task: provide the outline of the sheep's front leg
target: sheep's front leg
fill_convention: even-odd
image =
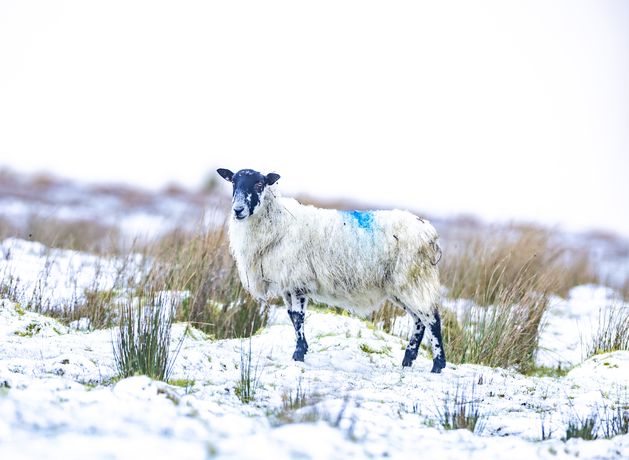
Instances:
[[[304,329],[305,313],[308,299],[303,293],[299,292],[287,293],[285,294],[284,298],[288,311],[289,316],[294,327],[296,335],[296,348],[293,354],[293,360],[298,361],[304,361],[304,356],[308,350],[308,345],[305,338]]]

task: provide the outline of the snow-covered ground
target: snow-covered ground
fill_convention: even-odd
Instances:
[[[305,364],[291,361],[295,335],[283,308],[274,309],[271,324],[251,339],[253,362],[258,364],[259,385],[253,401],[244,405],[237,396],[242,350],[248,350],[248,340],[211,340],[199,331],[175,324],[172,349],[185,336],[169,384],[140,377],[117,380],[112,343],[116,330],[81,331],[24,308],[34,298],[48,308],[64,308],[80,300],[86,290],[112,289],[121,273],[140,269],[140,257],[108,258],[71,250],[49,248],[36,242],[9,237],[0,243],[0,290],[20,303],[0,297],[0,459],[198,458],[275,459],[415,458],[426,455],[436,459],[629,458],[629,435],[591,441],[576,439],[561,441],[569,421],[619,406],[629,412],[629,352],[616,352],[584,360],[588,342],[598,327],[601,309],[613,305],[629,308],[610,288],[592,285],[574,287],[566,299],[554,298],[546,317],[536,362],[549,368],[572,369],[563,377],[528,377],[508,369],[449,364],[441,375],[430,374],[431,360],[424,349],[411,369],[401,367],[406,340],[377,330],[361,319],[316,311],[307,312],[306,331],[310,347]],[[119,226],[124,234],[159,234],[168,231],[172,223],[192,222],[212,200],[178,194],[167,196],[136,196],[59,181],[47,184],[40,191],[19,185],[18,180],[0,187],[0,217],[19,227],[32,216],[93,220]],[[481,430],[475,434],[465,430],[445,431],[439,422],[446,400],[452,401],[458,391],[473,399],[483,417]],[[623,251],[610,260],[611,246],[598,252],[598,257],[618,274],[626,273],[627,259]],[[305,393],[304,408],[287,410],[284,405],[287,396]]]
[[[430,374],[431,360],[424,350],[412,368],[403,370],[401,363],[406,340],[376,330],[361,319],[313,311],[308,313],[306,322],[310,348],[305,364],[291,361],[295,335],[283,309],[275,309],[271,325],[252,338],[253,362],[258,363],[259,387],[252,403],[243,405],[235,393],[240,377],[241,349],[248,350],[248,342],[239,340],[212,341],[196,330],[186,335],[171,378],[185,382],[182,388],[139,376],[117,381],[112,348],[113,329],[81,333],[5,299],[0,301],[0,458],[136,458],[140,453],[147,458],[356,458],[371,457],[410,458],[427,451],[436,458],[528,458],[629,458],[629,436],[618,436],[610,440],[585,441],[577,439],[562,441],[568,420],[589,415],[600,408],[628,404],[629,351],[601,355],[582,362],[581,342],[592,329],[600,308],[613,293],[596,285],[573,288],[567,300],[557,300],[549,315],[540,361],[548,366],[577,364],[565,377],[527,377],[510,370],[471,365],[449,365],[442,375]],[[80,269],[97,264],[115,274],[115,263],[75,251],[49,250],[36,243],[11,239],[2,243],[4,271],[32,284],[48,261],[51,294],[61,301],[71,291],[63,288],[66,275],[80,273],[73,286],[92,283],[92,272]],[[446,397],[452,400],[458,389],[469,397],[473,397],[485,419],[480,433],[442,430],[438,421]],[[282,413],[282,398],[299,390],[306,394],[307,405],[293,413]],[[184,331],[184,325],[176,325],[172,340],[175,345]],[[542,426],[552,439],[541,442]]]
[[[80,301],[86,291],[111,290],[119,277],[127,275],[140,267],[141,258],[138,254],[123,258],[105,258],[77,251],[49,248],[40,243],[27,241],[14,238],[9,238],[0,242],[0,283],[13,291],[13,297],[26,306],[34,299],[45,309],[62,309]]]
[[[561,378],[531,378],[512,371],[473,365],[451,365],[440,375],[429,374],[431,360],[423,353],[411,369],[400,367],[405,343],[401,339],[375,330],[359,319],[320,312],[309,312],[307,319],[310,347],[305,364],[292,362],[293,331],[281,309],[276,312],[276,321],[252,339],[253,361],[258,363],[259,386],[252,404],[242,404],[234,392],[240,377],[241,348],[248,349],[248,343],[237,340],[210,341],[198,331],[187,334],[171,377],[189,382],[184,389],[138,376],[115,382],[111,330],[84,333],[73,331],[48,318],[23,310],[9,301],[0,304],[0,452],[1,458],[137,458],[141,452],[143,458],[356,458],[371,457],[412,458],[425,451],[435,458],[581,458],[628,458],[629,436],[618,436],[610,440],[584,441],[576,439],[561,441],[568,419],[587,416],[594,408],[626,402],[629,352],[618,352],[589,359]],[[438,427],[439,412],[443,410],[443,397],[472,386],[481,411],[486,417],[482,433],[475,435],[465,430],[446,431]],[[295,394],[299,385],[311,401],[287,422],[282,415],[282,395]],[[176,325],[173,343],[180,339],[184,325]],[[542,423],[553,439],[541,441]]]
[[[540,338],[539,351],[536,357],[537,364],[543,366],[569,368],[582,362],[587,353],[588,346],[591,342],[592,337],[598,332],[605,315],[610,309],[629,308],[629,304],[622,301],[614,290],[604,286],[586,285],[576,287],[570,290],[568,298],[564,299],[557,297],[553,298],[546,316],[544,329]]]

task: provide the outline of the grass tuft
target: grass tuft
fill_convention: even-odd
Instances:
[[[629,350],[629,307],[625,304],[615,304],[599,310],[599,326],[590,343],[587,350],[587,356],[588,358],[594,355],[621,350]]]
[[[625,435],[629,433],[629,404],[618,402],[612,407],[605,405],[601,408],[594,409],[589,416],[582,418],[575,414],[567,423],[565,439],[578,438],[586,440],[609,439],[619,435]]]
[[[391,349],[388,345],[387,347],[386,345],[379,349],[376,349],[370,346],[369,344],[365,343],[361,343],[359,346],[360,350],[367,354],[382,354],[387,355],[391,353]]]
[[[566,376],[570,371],[572,367],[563,367],[559,364],[553,367],[547,366],[536,366],[531,368],[527,370],[526,374],[527,376],[542,377],[560,378]]]
[[[476,434],[480,434],[483,430],[486,417],[481,413],[480,406],[480,400],[475,397],[476,384],[474,383],[468,387],[457,385],[453,396],[449,391],[446,392],[441,408],[437,407],[436,411],[439,424],[446,430],[466,429]]]
[[[293,423],[311,423],[324,419],[324,415],[316,406],[322,399],[321,395],[311,393],[303,388],[302,379],[300,376],[295,390],[288,390],[283,392],[281,396],[282,404],[280,410],[272,414],[271,420],[274,425],[281,425]]]
[[[576,417],[569,420],[566,429],[565,441],[574,438],[579,438],[585,440],[594,440],[598,439],[598,426],[597,428],[598,414],[594,411],[590,416],[583,418]]]
[[[245,348],[243,344],[244,340],[241,341],[240,356],[240,379],[235,389],[235,393],[242,403],[248,404],[254,400],[260,381],[262,369],[259,368],[259,356],[255,363],[253,363],[252,348],[252,341],[251,336],[249,336],[248,343],[248,349]]]
[[[171,333],[174,314],[174,306],[172,300],[149,292],[147,297],[140,297],[130,299],[120,307],[119,320],[119,327],[113,343],[115,364],[119,374],[123,378],[135,375],[145,375],[154,379],[165,381],[169,379],[172,369],[185,335],[184,333],[173,355],[170,351]]]

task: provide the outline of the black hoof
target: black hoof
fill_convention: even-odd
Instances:
[[[446,367],[446,363],[443,361],[433,361],[433,366],[431,372],[432,373],[441,373],[442,369]]]
[[[302,362],[304,361],[304,357],[308,350],[308,346],[306,342],[305,341],[300,341],[298,342],[294,353],[293,354],[293,360]]]
[[[417,353],[415,353],[411,350],[407,349],[405,353],[405,354],[402,365],[404,367],[408,367],[412,366],[413,363],[417,356]]]

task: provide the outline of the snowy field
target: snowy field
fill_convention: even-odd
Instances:
[[[241,376],[241,356],[249,347],[249,340],[212,340],[199,331],[175,324],[171,350],[184,338],[169,384],[140,376],[119,380],[114,362],[112,341],[115,329],[89,331],[80,321],[70,327],[24,308],[33,294],[51,309],[77,302],[85,289],[111,289],[123,265],[127,271],[140,260],[121,260],[72,250],[48,248],[40,243],[11,237],[0,242],[0,282],[14,287],[13,300],[0,299],[0,459],[123,459],[127,458],[330,459],[362,458],[515,459],[547,458],[629,459],[629,435],[590,441],[574,438],[564,441],[568,422],[620,408],[629,412],[629,351],[618,351],[585,359],[585,347],[597,329],[602,307],[612,304],[629,309],[612,289],[594,284],[573,287],[566,299],[555,297],[547,313],[536,361],[540,367],[570,369],[566,374],[550,377],[528,377],[510,369],[450,364],[441,375],[430,374],[430,354],[423,350],[412,368],[401,368],[406,340],[378,330],[362,319],[315,310],[307,312],[306,329],[310,350],[304,364],[291,361],[295,334],[283,307],[274,308],[270,324],[252,338],[251,345],[257,388],[253,401],[244,405],[235,393]],[[442,428],[443,408],[454,400],[457,393],[476,406],[482,418],[475,432]],[[0,198],[0,215],[16,223],[44,207],[49,214],[64,204],[69,192],[49,202],[16,196]],[[110,199],[111,213],[129,229],[150,228],[165,231],[157,225],[169,211],[154,209],[153,219],[144,219],[148,208],[119,207]],[[73,199],[86,218],[96,218],[100,212],[93,211],[89,199],[104,206],[103,201],[80,191]],[[298,408],[286,404],[299,395],[303,398]],[[186,216],[186,203],[173,206]],[[78,211],[68,203],[69,215]]]
[[[196,330],[186,334],[172,377],[184,386],[170,385],[139,376],[117,381],[112,348],[113,330],[80,332],[5,300],[0,301],[0,458],[136,458],[140,453],[147,458],[407,458],[426,451],[436,458],[504,458],[507,452],[510,458],[629,458],[629,435],[587,442],[576,438],[562,442],[568,420],[587,416],[599,408],[627,404],[629,375],[629,352],[617,352],[581,361],[583,336],[595,329],[599,305],[614,293],[599,286],[574,287],[568,300],[557,300],[550,312],[539,358],[544,365],[577,365],[564,377],[527,377],[510,370],[471,365],[449,365],[442,375],[429,374],[431,362],[425,350],[410,370],[400,366],[406,341],[375,329],[360,319],[314,311],[309,313],[306,321],[310,347],[305,364],[291,361],[295,335],[283,308],[275,309],[271,325],[252,338],[253,359],[258,365],[259,387],[252,403],[243,405],[234,392],[240,377],[241,348],[248,349],[248,341],[234,340],[212,341]],[[3,268],[26,281],[37,279],[33,274],[44,268],[52,253],[37,243],[9,239],[3,243]],[[446,399],[452,397],[459,389],[475,399],[484,418],[479,434],[465,430],[445,431],[438,422]],[[64,302],[63,278],[71,262],[84,267],[94,263],[94,256],[73,251],[55,250],[56,267],[50,272],[51,292]],[[308,402],[289,416],[283,412],[282,395],[305,393]],[[184,325],[175,325],[173,349],[184,331]],[[551,438],[542,442],[542,425]]]

